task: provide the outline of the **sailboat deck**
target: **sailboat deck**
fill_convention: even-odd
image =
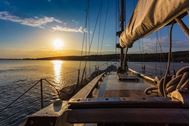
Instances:
[[[150,85],[142,80],[136,81],[119,81],[117,78],[117,72],[113,72],[103,77],[104,73],[100,75],[95,78],[68,101],[55,103],[30,116],[25,122],[25,126],[30,126],[31,122],[38,122],[38,124],[48,124],[52,121],[56,122],[57,119],[58,124],[64,125],[71,124],[80,125],[84,125],[88,126],[90,124],[98,125],[99,124],[106,124],[108,125],[113,123],[120,125],[132,125],[168,125],[172,124],[187,125],[188,123],[188,106],[185,106],[179,102],[175,101],[171,101],[165,98],[161,97],[152,97],[144,95],[144,89]],[[95,91],[93,94],[93,90]]]
[[[137,97],[142,96],[140,97],[147,96],[144,94],[144,90],[148,87],[151,86],[146,82],[145,82],[141,79],[138,80],[140,81],[130,80],[122,80],[124,81],[119,80],[116,72],[111,72],[104,80],[104,81],[100,88],[99,97]],[[103,92],[105,93],[102,93]]]

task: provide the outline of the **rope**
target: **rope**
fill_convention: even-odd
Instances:
[[[169,38],[170,36],[169,45],[169,49],[168,58],[168,62],[166,70],[164,77],[163,85],[162,89],[163,87],[162,91],[163,89],[163,94],[161,94],[165,97],[167,97],[166,94],[165,90],[166,86],[165,88],[166,84],[166,80],[170,67],[171,62],[172,50],[172,32],[174,24],[172,24],[169,31]]]
[[[189,66],[184,66],[186,67],[183,67],[177,71],[176,75],[171,76],[167,76],[166,80],[166,84],[165,88],[166,87],[163,91],[163,85],[164,77],[161,78],[163,79],[157,80],[157,84],[154,86],[150,87],[144,90],[145,94],[150,95],[164,96],[164,91],[167,97],[170,97],[170,93],[176,90],[180,90],[188,92],[189,84]]]

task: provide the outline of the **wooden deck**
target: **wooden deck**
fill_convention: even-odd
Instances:
[[[183,106],[181,103],[172,101],[168,99],[162,97],[148,96],[144,94],[144,90],[151,85],[151,84],[139,78],[139,81],[120,81],[117,76],[117,72],[112,72],[106,76],[100,84],[100,88],[98,88],[99,92],[98,93],[98,98],[90,98],[84,99],[79,102],[71,102],[70,107],[68,113],[68,121],[72,123],[84,123],[81,125],[88,126],[90,125],[97,126],[97,123],[101,123],[109,125],[114,123],[120,125],[135,125],[157,125],[161,126],[167,125],[171,126],[176,125],[180,125],[184,126],[188,125],[188,106]]]
[[[141,79],[138,80],[140,81],[126,80],[120,81],[117,76],[117,74],[116,72],[112,72],[104,79],[104,83],[103,83],[100,88],[100,92],[104,92],[104,94],[98,96],[103,97],[134,97],[145,96],[144,91],[146,88],[150,86],[151,85]]]

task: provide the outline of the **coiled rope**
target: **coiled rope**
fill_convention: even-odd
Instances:
[[[172,33],[173,25],[172,23],[170,30],[170,46],[168,56],[168,62],[165,74],[160,80],[156,79],[156,85],[152,87],[148,87],[144,92],[148,95],[154,95],[166,97],[170,97],[170,93],[177,89],[180,90],[182,90],[188,92],[189,85],[189,66],[182,67],[182,68],[177,71],[177,73],[172,76],[170,75],[168,75],[169,70],[171,61],[172,47]]]
[[[171,75],[166,76],[166,78],[165,82],[166,82],[164,85],[164,77],[163,77],[159,80],[155,81],[158,83],[156,85],[152,87],[148,87],[144,92],[148,95],[164,96],[165,93],[167,97],[170,97],[170,93],[177,89],[180,90],[184,90],[182,91],[188,92],[189,86],[189,66],[184,66],[186,67],[183,67],[177,71],[175,75],[171,76]]]

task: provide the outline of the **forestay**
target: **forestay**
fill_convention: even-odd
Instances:
[[[123,47],[130,47],[133,45],[134,41],[139,39],[144,36],[157,30],[163,27],[172,21],[179,16],[187,12],[189,8],[189,4],[188,0],[139,0],[136,8],[134,11],[132,16],[125,30],[126,31],[123,31],[120,37],[120,45]]]

